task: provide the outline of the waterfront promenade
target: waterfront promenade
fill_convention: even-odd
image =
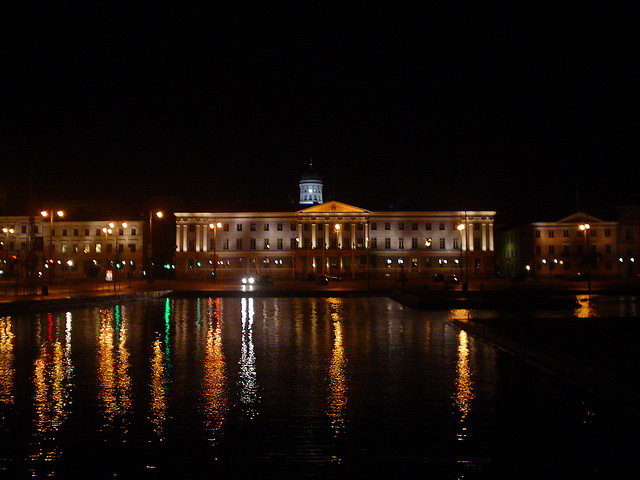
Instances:
[[[455,310],[458,315],[448,320],[451,325],[464,330],[499,348],[522,358],[589,390],[635,415],[640,417],[640,323],[637,315],[632,314],[640,305],[640,281],[636,279],[595,280],[590,283],[558,280],[533,280],[515,283],[500,279],[469,283],[469,291],[463,291],[459,285],[448,288],[441,282],[408,282],[404,285],[390,280],[330,281],[328,285],[319,286],[315,282],[290,280],[276,281],[271,285],[243,286],[240,282],[224,281],[217,282],[156,280],[152,284],[146,281],[107,283],[81,283],[49,286],[32,294],[18,293],[12,284],[3,285],[0,294],[0,316],[85,306],[105,301],[121,301],[169,295],[186,296],[263,296],[267,297],[320,296],[353,296],[382,295],[389,296],[411,308]],[[598,312],[598,302],[604,298],[625,303],[632,313],[623,317],[612,315],[601,316]],[[501,315],[487,317],[476,313],[482,309],[503,308]],[[545,309],[554,311],[541,317],[533,313]]]

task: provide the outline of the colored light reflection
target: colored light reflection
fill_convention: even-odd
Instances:
[[[51,314],[47,313],[47,337],[40,347],[38,356],[34,362],[34,371],[33,376],[34,392],[33,401],[35,410],[33,444],[35,451],[28,457],[32,464],[30,468],[32,476],[43,474],[50,476],[54,474],[46,465],[60,457],[62,452],[58,443],[58,433],[69,414],[71,403],[71,393],[73,368],[70,362],[71,356],[71,322],[69,313],[65,324],[64,344],[56,339],[57,335],[56,328],[57,322]]]
[[[0,317],[0,405],[8,406],[14,404],[14,378],[15,374],[14,361],[14,342],[13,323],[10,317]]]
[[[151,396],[150,403],[150,412],[149,419],[151,422],[153,429],[159,440],[164,440],[164,424],[167,419],[167,395],[165,377],[165,356],[161,339],[157,338],[153,343],[152,347],[151,368],[150,391]]]
[[[474,397],[473,390],[473,385],[469,363],[469,356],[468,335],[464,330],[460,330],[458,337],[458,355],[456,365],[456,374],[455,383],[456,391],[454,397],[454,402],[460,414],[459,423],[460,429],[457,434],[457,439],[462,442],[468,435],[467,418],[471,410],[471,404]]]
[[[339,311],[340,303],[340,299],[331,299],[330,302],[332,325],[334,337],[331,360],[329,367],[329,379],[328,414],[335,437],[345,430],[345,411],[348,399],[348,391],[346,374],[347,362],[343,340],[343,331],[342,318]]]
[[[218,443],[218,435],[225,421],[228,410],[228,383],[221,328],[220,311],[220,298],[216,299],[214,314],[209,318],[206,345],[202,386],[203,408],[205,426],[209,436],[208,440],[213,444]]]
[[[99,392],[98,397],[103,409],[104,427],[110,427],[121,426],[126,432],[127,426],[127,415],[131,410],[132,405],[131,394],[131,380],[129,372],[129,353],[127,347],[127,333],[126,322],[121,317],[119,308],[100,311],[101,323],[98,344],[98,378]]]

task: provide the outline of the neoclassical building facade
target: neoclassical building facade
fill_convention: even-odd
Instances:
[[[372,211],[335,201],[330,201],[291,212],[176,212],[176,278],[201,279],[215,277],[225,279],[239,278],[247,274],[270,275],[274,278],[302,279],[314,274],[326,274],[350,278],[398,278],[402,273],[408,278],[432,278],[434,274],[457,274],[467,278],[492,276],[494,269],[494,211]]]

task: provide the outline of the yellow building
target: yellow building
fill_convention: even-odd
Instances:
[[[248,273],[279,278],[303,279],[311,275],[326,274],[350,278],[362,278],[369,275],[373,278],[398,277],[403,273],[408,278],[431,279],[435,274],[480,277],[492,276],[494,269],[494,211],[402,211],[376,212],[335,201],[330,201],[292,212],[176,212],[176,278],[240,278]]]

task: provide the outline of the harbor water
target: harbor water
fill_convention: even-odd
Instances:
[[[580,388],[452,326],[449,321],[469,313],[458,310],[427,312],[413,310],[385,297],[337,298],[201,298],[153,299],[46,313],[0,317],[0,478],[263,478],[280,473],[288,478],[341,478],[358,473],[374,478],[417,473],[422,478],[613,478],[637,471],[638,419]]]

